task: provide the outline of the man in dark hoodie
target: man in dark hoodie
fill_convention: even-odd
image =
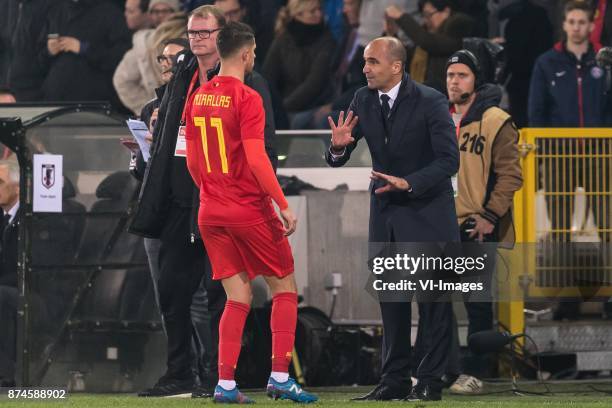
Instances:
[[[469,50],[461,50],[454,53],[447,62],[446,75],[447,90],[451,104],[450,109],[456,128],[460,152],[460,169],[454,180],[455,203],[462,241],[494,242],[511,246],[515,239],[511,213],[514,193],[523,186],[518,147],[518,132],[509,114],[498,107],[502,96],[501,88],[492,84],[483,84],[478,59]],[[451,393],[470,394],[481,392],[482,382],[475,377],[481,376],[486,368],[486,360],[468,355],[462,373],[451,387]],[[468,335],[493,328],[493,308],[491,302],[469,302],[465,301],[469,321]]]

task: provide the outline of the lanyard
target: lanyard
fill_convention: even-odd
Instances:
[[[460,120],[458,124],[455,125],[456,135],[457,139],[459,139],[460,134],[461,122],[465,114],[462,114],[461,120]],[[454,106],[452,106],[450,110],[451,115],[453,115],[455,113],[456,113]]]
[[[188,88],[186,97],[182,113],[181,120],[181,124],[179,125],[183,126],[186,124],[186,120],[185,115],[187,104],[189,103],[190,97],[194,89],[199,74],[199,70],[197,67],[191,80]]]

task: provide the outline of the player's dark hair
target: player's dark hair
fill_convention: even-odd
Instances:
[[[216,43],[219,55],[222,59],[230,57],[243,47],[254,44],[255,38],[252,28],[246,24],[239,22],[229,22],[218,32]]]

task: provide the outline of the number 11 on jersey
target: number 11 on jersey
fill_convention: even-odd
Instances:
[[[229,173],[227,156],[225,143],[222,122],[221,118],[213,117],[210,120],[210,126],[216,129],[220,156],[222,173],[226,174]],[[211,167],[209,157],[206,117],[194,117],[194,125],[199,127],[202,141],[202,146],[208,172],[211,173]]]

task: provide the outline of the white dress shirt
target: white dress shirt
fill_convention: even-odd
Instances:
[[[395,101],[397,98],[399,91],[401,83],[401,81],[400,81],[392,88],[387,92],[386,93],[379,90],[378,91],[379,101],[382,105],[381,96],[384,94],[388,95],[390,99],[389,100],[389,108],[392,109]]]
[[[17,203],[9,210],[7,214],[10,215],[9,222],[10,223],[12,223],[14,219],[19,208],[19,201],[17,201]]]

